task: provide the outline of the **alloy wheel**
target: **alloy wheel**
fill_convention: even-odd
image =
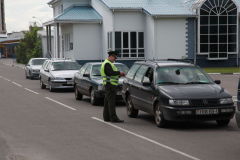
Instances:
[[[128,115],[132,114],[131,113],[132,108],[132,104],[130,96],[129,95],[127,102],[127,107]]]
[[[75,97],[77,100],[78,96],[78,91],[76,86],[75,88]]]
[[[92,88],[91,93],[91,103],[94,104],[95,99],[94,94],[94,90]]]
[[[157,107],[155,111],[155,116],[156,122],[158,125],[161,121],[161,114],[160,107],[158,104]]]

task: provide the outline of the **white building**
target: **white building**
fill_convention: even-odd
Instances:
[[[46,31],[39,30],[37,33],[38,35],[41,39],[41,43],[42,53],[42,57],[46,57],[47,51],[47,36]],[[53,50],[54,42],[53,44],[54,40],[54,36],[52,35],[51,35],[51,50]]]
[[[54,57],[59,57],[74,58],[81,64],[91,61],[100,61],[106,59],[108,50],[119,50],[121,54],[117,61],[125,63],[129,66],[136,60],[157,59],[166,59],[170,58],[179,59],[187,59],[201,66],[231,66],[238,65],[239,57],[239,26],[239,8],[240,0],[125,0],[52,0],[48,3],[53,9],[53,18],[43,24],[49,29],[51,26],[55,26],[54,33]]]

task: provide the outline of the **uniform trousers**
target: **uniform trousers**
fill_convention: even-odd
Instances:
[[[111,84],[112,83],[107,82],[107,84],[105,86],[105,95],[104,104],[103,119],[106,121],[111,121],[113,122],[119,120],[119,119],[116,114],[115,104],[116,102],[116,86]]]

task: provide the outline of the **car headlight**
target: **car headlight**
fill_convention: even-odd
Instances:
[[[103,85],[99,85],[98,88],[98,90],[105,90],[105,86]]]
[[[56,80],[66,80],[64,78],[58,77],[53,78]]]
[[[223,98],[225,99],[220,99],[220,104],[232,104],[233,103],[233,99],[231,98]]]
[[[184,106],[188,106],[189,105],[189,101],[187,100],[169,100],[169,104],[171,105],[182,106],[180,105]]]

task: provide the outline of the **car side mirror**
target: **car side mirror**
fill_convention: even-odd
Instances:
[[[143,86],[151,86],[153,84],[150,82],[143,82]]]
[[[90,77],[90,74],[83,74],[83,77]]]
[[[47,69],[43,71],[48,72],[50,71]]]
[[[221,82],[222,81],[218,80],[213,81],[217,84],[221,84]]]

